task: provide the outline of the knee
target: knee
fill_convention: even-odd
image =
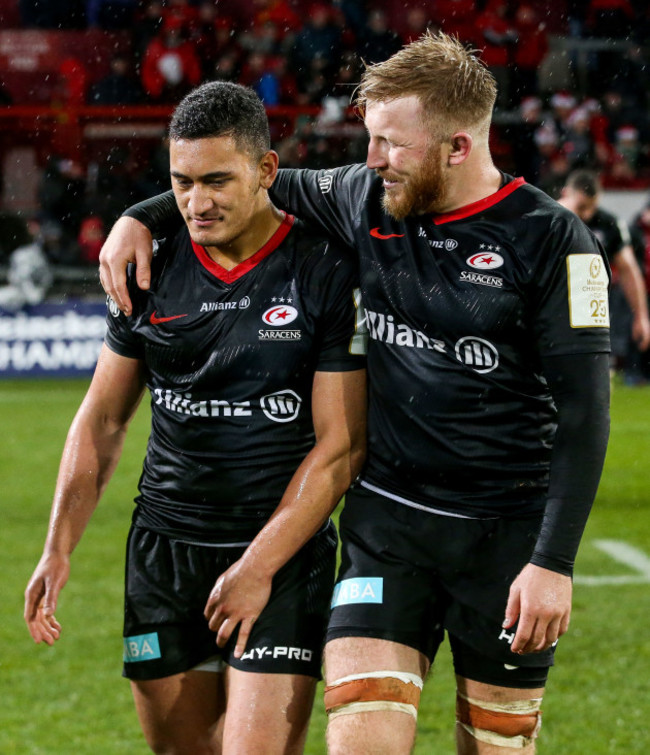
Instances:
[[[473,699],[457,691],[456,723],[475,740],[496,746],[522,750],[533,745],[541,726],[541,698],[494,702]]]
[[[338,717],[362,712],[381,711],[389,711],[406,713],[416,719],[423,682],[421,678],[411,673],[387,671],[376,671],[344,677],[335,681],[325,689],[325,707],[330,721]]]

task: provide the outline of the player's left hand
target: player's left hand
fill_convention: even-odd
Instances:
[[[217,633],[216,643],[220,647],[224,647],[237,626],[240,625],[234,656],[239,659],[244,652],[253,625],[268,602],[271,591],[272,580],[247,567],[241,559],[236,562],[219,577],[207,601],[204,613],[211,630]]]
[[[527,564],[511,585],[503,627],[509,628],[519,621],[511,648],[513,653],[522,654],[544,651],[553,645],[568,629],[571,611],[572,589],[572,581],[570,577],[532,564]]]

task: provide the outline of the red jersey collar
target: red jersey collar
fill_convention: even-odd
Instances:
[[[216,277],[226,283],[232,283],[247,273],[268,256],[281,244],[288,234],[295,221],[295,217],[283,212],[284,217],[280,225],[269,240],[253,255],[230,270],[224,268],[210,257],[203,246],[197,244],[191,239],[192,247],[200,263],[211,273]]]
[[[432,218],[434,224],[438,225],[454,221],[463,219],[480,212],[496,204],[504,199],[521,186],[526,183],[524,177],[518,177],[498,190],[494,193],[482,199],[470,204],[446,213],[442,213]]]

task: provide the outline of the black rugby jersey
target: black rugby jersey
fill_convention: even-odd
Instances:
[[[312,385],[315,371],[347,371],[365,367],[364,345],[355,334],[357,273],[355,259],[287,215],[275,235],[255,255],[229,271],[216,264],[183,228],[154,258],[150,292],[139,291],[132,275],[129,281],[134,313],[127,319],[114,305],[109,307],[106,344],[120,355],[144,360],[148,371],[147,383],[151,396],[152,424],[133,522],[178,538],[198,542],[223,543],[246,542],[253,538],[277,506],[292,475],[314,443],[311,409]]]
[[[381,210],[382,180],[363,164],[321,171],[281,171],[272,189],[273,200],[356,248],[360,261],[361,288],[368,328],[369,417],[368,456],[362,484],[406,503],[461,516],[515,515],[543,510],[549,478],[550,457],[556,425],[556,410],[541,371],[541,356],[609,352],[607,289],[609,281],[607,264],[596,241],[577,217],[522,179],[505,178],[506,184],[495,194],[449,214],[408,217],[398,222]]]

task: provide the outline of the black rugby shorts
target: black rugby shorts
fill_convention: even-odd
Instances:
[[[399,503],[361,487],[348,491],[339,526],[342,549],[342,560],[333,598],[327,640],[356,636],[381,638],[413,647],[433,660],[446,631],[449,636],[456,672],[462,676],[491,684],[518,688],[543,686],[553,659],[554,650],[520,656],[509,651],[517,627],[506,630],[502,628],[510,585],[532,555],[542,516],[514,519],[465,519],[434,514]]]
[[[217,647],[215,633],[210,630],[203,613],[209,595],[218,577],[242,555],[244,548],[196,545],[174,540],[141,527],[132,527],[127,544],[123,675],[131,679],[155,679],[187,671],[216,655],[233,668],[260,673],[298,674],[320,678],[322,648],[334,579],[337,538],[335,526],[330,522],[305,545],[275,576],[269,601],[254,625],[242,658],[235,659],[236,630],[223,650]]]

